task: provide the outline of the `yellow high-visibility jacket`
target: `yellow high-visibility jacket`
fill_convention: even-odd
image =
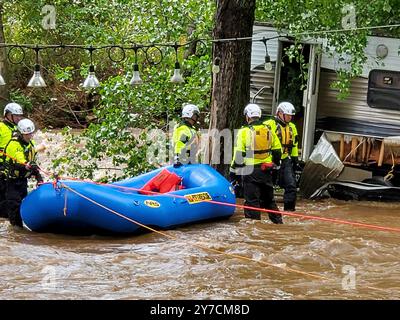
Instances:
[[[24,141],[17,137],[13,137],[5,147],[5,152],[7,155],[5,163],[5,173],[7,177],[12,179],[29,177],[32,174],[24,168],[25,164],[35,162],[36,158],[35,143],[32,139],[28,144]]]
[[[199,145],[199,139],[200,139],[198,131],[191,124],[187,122],[183,122],[175,126],[173,133],[173,140],[174,148],[175,160],[179,161],[179,159],[190,155],[190,150],[197,150]]]
[[[271,130],[259,120],[244,126],[238,131],[233,157],[231,164],[231,171],[236,171],[237,168],[265,163],[269,164],[273,162],[279,165],[279,162],[282,148],[279,140],[275,133]]]
[[[264,124],[270,127],[272,131],[276,133],[281,143],[282,147],[282,160],[289,156],[294,157],[298,157],[298,134],[297,129],[294,123],[290,122],[284,126],[279,120],[275,119],[271,119],[264,121]]]
[[[0,124],[0,152],[4,152],[4,149],[11,139],[13,134],[16,130],[16,126],[7,121],[1,121]],[[3,155],[4,154],[0,153],[0,164],[3,160]]]

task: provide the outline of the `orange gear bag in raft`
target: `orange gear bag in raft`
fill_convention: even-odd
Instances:
[[[138,191],[140,194],[151,195],[155,195],[157,194],[152,192],[165,193],[185,188],[181,184],[182,178],[174,173],[167,170],[168,169],[163,169],[159,174],[155,176],[151,179]]]

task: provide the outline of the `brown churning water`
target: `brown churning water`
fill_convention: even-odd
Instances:
[[[284,225],[272,225],[264,214],[262,222],[245,219],[241,210],[228,220],[189,226],[166,231],[178,239],[174,240],[155,233],[123,238],[94,236],[84,237],[34,233],[19,229],[13,229],[5,219],[0,219],[0,298],[5,299],[400,299],[400,249],[400,233],[380,231],[325,222],[286,217]],[[331,200],[317,201],[300,201],[297,212],[305,214],[400,228],[400,204],[369,202],[346,202]],[[243,259],[203,250],[191,244],[204,246],[248,258]],[[317,275],[324,279],[313,278],[305,274],[297,273],[290,269]]]

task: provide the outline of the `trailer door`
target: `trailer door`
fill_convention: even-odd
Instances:
[[[304,121],[302,139],[301,153],[301,157],[303,161],[307,161],[314,147],[314,137],[316,120],[317,108],[318,92],[319,84],[320,68],[321,56],[319,53],[320,49],[320,44],[311,44],[310,46],[309,67],[307,84],[307,88],[305,90],[303,98],[304,114]]]
[[[281,77],[282,59],[282,53],[283,47],[282,42],[280,39],[278,42],[277,55],[275,67],[275,72],[273,92],[272,103],[272,110],[271,115],[275,115],[276,111],[276,108],[279,100],[280,86]]]

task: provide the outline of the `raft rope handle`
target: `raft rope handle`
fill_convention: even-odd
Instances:
[[[270,267],[278,268],[283,270],[289,272],[295,273],[307,276],[320,280],[325,280],[333,282],[336,282],[337,280],[329,277],[318,275],[288,267],[270,263],[263,261],[250,258],[236,254],[228,253],[220,250],[207,247],[193,242],[188,243],[193,246],[201,249],[206,251],[210,251],[215,253],[220,254],[234,258],[237,258],[242,260],[254,262]],[[179,240],[179,238],[177,237],[155,229],[143,224],[101,204],[98,202],[80,193],[72,188],[68,186],[61,182],[61,187],[72,192],[86,200],[126,220],[130,222],[140,226],[146,229],[166,237],[173,240]],[[363,286],[369,289],[381,291],[389,293],[387,290],[379,288],[368,286]]]
[[[67,203],[68,191],[67,189],[64,195],[64,207],[63,212],[64,216],[67,216]]]

